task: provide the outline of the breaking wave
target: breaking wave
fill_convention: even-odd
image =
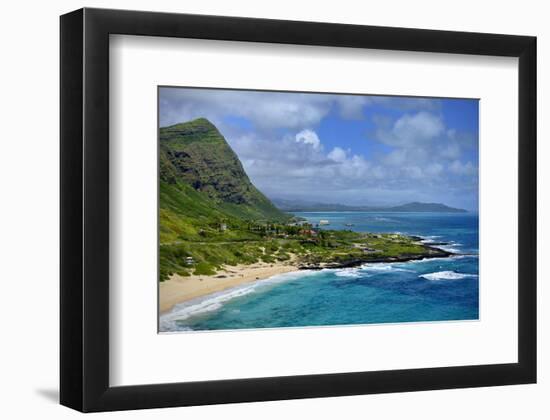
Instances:
[[[474,274],[458,273],[453,271],[438,271],[440,272],[429,273],[418,276],[431,281],[450,280],[457,280],[466,278],[471,277],[478,277]]]
[[[346,268],[344,269],[338,269],[334,271],[334,275],[338,277],[347,278],[353,278],[368,277],[368,275],[363,273],[362,275],[357,268]]]
[[[175,305],[172,310],[160,316],[159,321],[160,331],[182,331],[181,327],[177,325],[177,321],[183,321],[193,316],[218,310],[228,301],[253,293],[258,289],[271,285],[313,275],[315,272],[299,271],[301,272],[291,272],[276,275],[266,279],[228,289],[186,302]]]

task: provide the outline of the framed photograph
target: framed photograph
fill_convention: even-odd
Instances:
[[[536,379],[536,37],[82,8],[61,17],[61,404],[85,412],[533,383]]]

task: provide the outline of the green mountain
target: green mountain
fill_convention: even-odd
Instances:
[[[244,170],[237,156],[214,125],[203,117],[192,121],[161,128],[159,157],[160,163],[160,189],[161,243],[165,232],[165,239],[172,240],[182,236],[187,239],[197,233],[197,227],[230,221],[234,223],[253,220],[278,221],[288,220],[290,216],[275,207],[251,182]]]

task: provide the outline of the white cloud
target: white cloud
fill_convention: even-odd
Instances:
[[[446,144],[441,145],[440,154],[442,157],[450,159],[456,159],[460,157],[461,153],[460,147],[456,142],[452,141],[451,141]]]
[[[408,178],[417,179],[421,179],[424,175],[424,174],[420,167],[416,166],[407,166],[403,168],[403,172],[405,173]]]
[[[444,169],[443,165],[442,165],[438,163],[434,163],[427,165],[426,168],[425,167],[424,172],[430,176],[436,176],[441,175]]]
[[[228,115],[250,119],[256,128],[263,129],[284,128],[299,129],[305,126],[315,126],[327,115],[331,108],[334,96],[302,94],[292,94],[280,92],[240,91],[204,89],[196,89],[164,88],[161,92],[161,127],[200,117],[205,117],[218,124]]]
[[[390,130],[379,130],[376,137],[383,143],[389,145],[410,148],[417,147],[421,144],[428,143],[435,139],[443,133],[445,129],[442,119],[438,116],[424,111],[412,115],[407,114],[398,119]]]
[[[405,97],[379,96],[368,97],[370,104],[381,106],[389,109],[404,112],[417,111],[428,111],[432,112],[439,111],[441,104],[440,100],[433,98]]]
[[[363,107],[371,103],[369,98],[363,96],[353,95],[340,95],[336,97],[336,101],[339,106],[339,111],[341,116],[346,119],[360,119],[364,118]]]
[[[354,155],[350,158],[341,161],[338,167],[338,175],[344,178],[348,183],[350,179],[351,180],[355,180],[351,183],[354,185],[356,184],[357,180],[364,183],[368,183],[372,181],[373,175],[371,168],[371,164],[363,157],[359,155]]]
[[[347,157],[347,152],[343,149],[339,147],[335,147],[328,155],[327,157],[332,160],[336,162],[345,162]]]
[[[477,169],[472,162],[463,163],[459,160],[465,149],[473,147],[476,143],[475,138],[469,137],[459,133],[454,129],[447,128],[441,116],[427,111],[421,111],[415,114],[406,114],[392,123],[385,119],[377,118],[373,120],[376,125],[375,138],[385,145],[391,146],[392,150],[388,152],[381,158],[381,162],[393,168],[393,172],[400,181],[401,185],[406,178],[417,180],[425,178],[427,182],[431,182],[433,177],[444,177],[448,175],[467,176],[473,176],[477,174]]]
[[[317,134],[312,130],[308,129],[305,129],[296,134],[295,139],[296,142],[305,144],[310,145],[315,149],[319,149],[321,145],[320,139],[319,138]]]
[[[190,88],[160,88],[160,125],[165,126],[203,117],[207,118],[217,125],[221,123],[224,116],[230,115],[249,119],[257,129],[266,129],[281,128],[298,129],[315,126],[335,108],[343,119],[362,119],[368,106],[377,105],[388,109],[407,110],[433,110],[439,107],[438,101],[433,99],[385,97],[371,96],[294,93]]]
[[[391,166],[399,166],[403,165],[406,161],[408,157],[408,153],[406,149],[396,149],[389,153],[383,158],[383,162]]]
[[[453,173],[457,175],[464,176],[468,176],[473,175],[477,173],[477,170],[475,166],[469,161],[465,163],[462,163],[462,162],[458,160],[454,160],[449,166],[449,170]]]
[[[471,162],[463,164],[458,160],[447,159],[441,143],[449,143],[446,130],[435,140],[418,144],[416,147],[404,147],[392,146],[392,152],[367,157],[337,146],[325,151],[322,140],[313,129],[304,129],[293,135],[284,135],[280,137],[265,137],[257,133],[231,137],[228,139],[242,161],[248,174],[256,185],[267,194],[276,197],[293,197],[308,200],[327,201],[332,196],[334,201],[341,200],[348,203],[380,203],[383,196],[391,203],[390,197],[395,197],[393,203],[408,196],[411,200],[438,201],[445,201],[447,196],[455,193],[457,187],[452,191],[443,189],[450,184],[449,174],[467,180],[466,176],[476,176],[475,167]],[[387,128],[393,129],[394,123]]]

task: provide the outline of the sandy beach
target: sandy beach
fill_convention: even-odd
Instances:
[[[175,305],[196,298],[220,291],[243,284],[265,279],[275,275],[299,270],[298,267],[292,263],[256,263],[251,265],[225,266],[214,275],[210,276],[198,275],[193,275],[185,277],[174,274],[167,280],[159,284],[159,310],[161,314],[170,310]]]

